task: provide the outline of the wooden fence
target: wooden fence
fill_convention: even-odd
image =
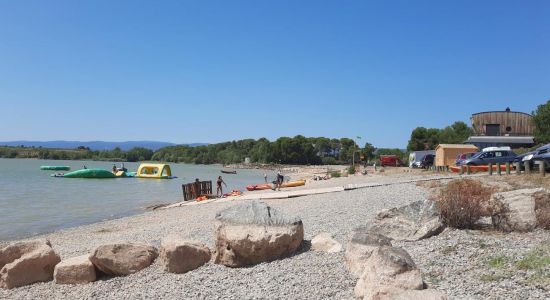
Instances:
[[[197,197],[205,195],[207,196],[211,196],[212,194],[212,181],[201,181],[197,182],[194,182],[186,184],[182,184],[182,188],[184,201],[192,200],[197,198]]]

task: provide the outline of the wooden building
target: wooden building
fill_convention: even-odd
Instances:
[[[532,116],[529,114],[521,112],[513,112],[508,108],[504,111],[493,111],[477,113],[471,116],[471,122],[475,135],[480,136],[532,136],[533,132],[532,120]]]
[[[471,124],[475,134],[469,138],[466,143],[475,145],[480,149],[493,146],[508,146],[515,148],[530,147],[534,145],[532,118],[530,114],[519,112],[514,112],[507,108],[503,111],[493,111],[477,113],[471,116]]]
[[[441,167],[454,166],[456,161],[457,156],[460,154],[475,152],[479,151],[478,147],[473,145],[463,144],[439,144],[435,150],[435,161],[434,163],[436,167]]]

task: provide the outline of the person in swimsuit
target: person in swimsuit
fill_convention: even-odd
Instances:
[[[222,197],[223,195],[222,183],[227,187],[226,183],[223,180],[221,176],[219,176],[217,180],[217,187],[216,196],[218,197]]]

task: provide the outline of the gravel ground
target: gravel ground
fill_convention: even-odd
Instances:
[[[0,290],[0,298],[19,299],[134,299],[167,298],[198,299],[352,299],[356,280],[352,278],[344,267],[343,258],[344,253],[331,254],[309,251],[306,241],[304,248],[297,254],[289,258],[245,268],[233,269],[211,263],[185,274],[171,274],[163,272],[157,262],[150,267],[130,276],[104,279],[90,284],[75,286],[57,285],[52,282],[36,284],[11,290]],[[485,271],[484,258],[498,251],[520,256],[543,241],[550,241],[550,234],[541,231],[527,234],[508,234],[448,230],[439,236],[427,240],[411,243],[394,243],[408,250],[421,270],[428,285],[444,291],[453,299],[485,299],[489,298],[528,299],[542,299],[548,296],[547,292],[539,287],[522,283],[522,276],[492,281],[484,281],[479,278]],[[174,233],[203,242],[214,248],[213,224],[215,213],[237,202],[219,202],[148,212],[139,215],[70,229],[46,235],[62,259],[88,253],[98,245],[118,241],[146,242],[158,246],[162,237]],[[329,194],[264,201],[286,213],[302,217],[305,230],[305,239],[309,242],[317,233],[328,232],[345,247],[351,229],[363,225],[381,209],[404,205],[428,197],[428,191],[415,184],[398,184]],[[480,239],[488,246],[480,246]]]

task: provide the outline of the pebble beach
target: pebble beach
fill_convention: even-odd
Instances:
[[[0,290],[0,298],[14,299],[133,299],[171,298],[200,299],[353,299],[353,290],[357,280],[353,278],[346,269],[343,262],[344,251],[337,253],[316,252],[309,249],[309,241],[319,233],[328,232],[345,247],[351,231],[372,219],[379,210],[403,205],[428,198],[431,191],[414,183],[399,183],[403,176],[368,176],[340,178],[336,183],[364,181],[382,183],[387,185],[354,190],[284,199],[263,200],[269,205],[288,214],[301,217],[305,231],[305,241],[299,253],[287,258],[244,268],[231,268],[211,263],[185,274],[173,274],[164,272],[158,262],[140,272],[124,277],[103,278],[93,283],[81,285],[58,285],[53,282],[39,283],[10,290]],[[484,263],[499,252],[514,257],[520,257],[535,247],[550,240],[550,233],[546,231],[504,234],[499,232],[446,229],[441,235],[415,242],[394,242],[395,246],[401,247],[408,251],[424,275],[424,280],[429,287],[443,291],[452,299],[547,299],[550,294],[544,286],[529,283],[529,272],[506,274],[494,280],[487,280],[488,276],[497,273]],[[63,259],[88,253],[101,244],[124,241],[147,243],[158,247],[161,238],[173,234],[202,242],[214,249],[214,219],[216,212],[243,200],[231,200],[145,212],[139,215],[68,229],[40,236],[49,239],[54,249]],[[416,175],[408,178],[426,179]],[[7,242],[0,242],[0,246],[5,246]]]

